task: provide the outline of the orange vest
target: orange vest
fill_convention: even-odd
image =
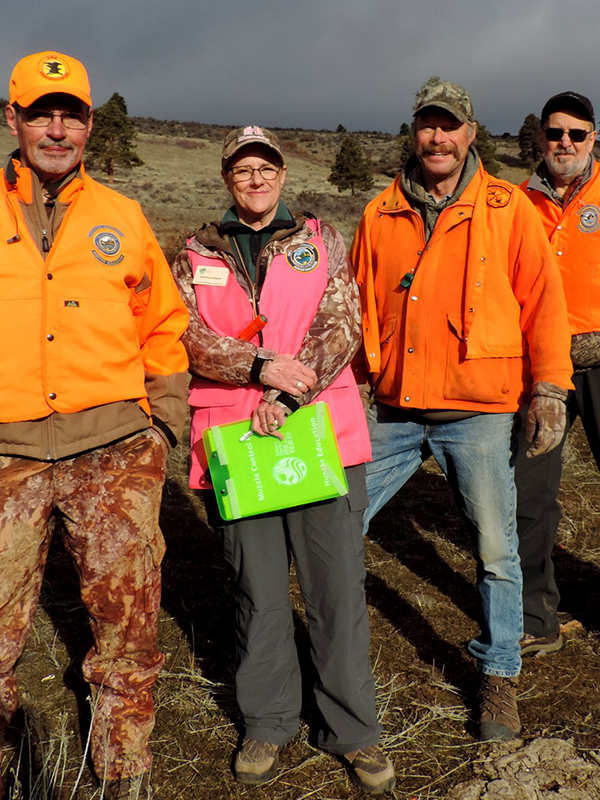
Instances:
[[[16,186],[7,183],[4,173],[0,173],[0,339],[3,343],[0,376],[0,423],[43,418],[54,411],[69,413],[122,400],[138,400],[148,414],[149,410],[144,382],[145,370],[159,376],[187,370],[187,357],[179,340],[187,325],[187,314],[162,253],[138,203],[119,195],[83,174],[66,185],[58,200],[70,204],[51,249],[44,260],[30,235],[18,201],[31,202],[31,173],[19,166]],[[20,240],[10,242],[18,231]]]
[[[539,190],[528,190],[526,181],[520,185],[539,213],[552,249],[555,253],[562,277],[572,335],[600,330],[600,165],[595,161],[590,180],[585,184],[570,203],[564,208]]]
[[[401,192],[400,176],[367,206],[350,252],[361,294],[366,359],[377,397],[386,404],[409,409],[446,409],[482,412],[509,412],[517,409],[529,372],[528,353],[534,381],[547,381],[566,388],[571,386],[570,343],[565,303],[558,271],[536,212],[514,185],[491,177],[480,168],[458,200],[440,213],[431,237],[426,242],[423,221]],[[406,274],[415,277],[409,287],[401,286]]]

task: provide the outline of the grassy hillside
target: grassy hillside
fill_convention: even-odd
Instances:
[[[397,765],[398,783],[394,798],[432,800],[469,775],[486,751],[475,742],[470,718],[477,679],[476,664],[466,655],[465,642],[478,631],[479,615],[469,538],[440,470],[430,460],[374,521],[366,544],[367,588],[382,740]],[[184,443],[170,457],[161,520],[168,547],[164,567],[163,609],[160,624],[160,645],[168,659],[156,686],[157,722],[152,745],[156,756],[153,782],[160,800],[217,800],[258,797],[267,800],[340,800],[356,796],[340,764],[314,747],[310,728],[316,709],[307,683],[300,735],[283,752],[281,772],[266,786],[256,791],[234,783],[229,762],[240,731],[233,695],[234,623],[231,577],[221,558],[219,543],[206,525],[201,499],[187,489],[187,451]],[[23,711],[11,731],[3,765],[14,799],[101,800],[83,755],[90,708],[79,665],[91,641],[72,565],[59,539],[55,538],[35,628],[18,667]],[[599,476],[579,427],[566,450],[562,502],[565,510],[557,553],[557,574],[562,587],[566,645],[558,655],[525,664],[520,690],[525,738],[548,735],[572,740],[583,753],[600,748],[600,709],[597,702],[600,559],[597,532],[600,498]],[[172,130],[154,120],[139,137],[138,151],[145,165],[128,173],[118,172],[115,187],[141,203],[170,255],[201,220],[219,218],[229,202],[219,174],[221,129],[171,124]],[[389,182],[397,156],[393,136],[361,133],[360,141],[379,170],[371,194],[352,199],[326,182],[340,135],[319,131],[280,131],[290,172],[284,195],[291,206],[313,211],[336,224],[349,242],[364,204]],[[527,174],[518,163],[515,141],[498,141],[503,177],[519,183]],[[306,621],[296,580],[292,581],[292,596],[302,663],[308,669]],[[0,127],[0,148],[7,154],[15,141]]]
[[[182,123],[139,119],[138,153],[144,162],[143,166],[129,171],[117,170],[114,188],[140,202],[168,256],[172,256],[188,234],[204,221],[218,219],[231,202],[220,175],[221,142],[228,128],[197,123]],[[347,193],[340,193],[327,180],[343,135],[327,131],[278,130],[288,166],[288,175],[284,189],[284,198],[292,209],[309,211],[335,224],[344,236],[348,246],[365,204],[389,184],[399,166],[397,139],[390,134],[374,133],[355,134],[373,166],[375,181],[371,191],[354,198]],[[519,184],[528,173],[520,166],[516,141],[497,139],[498,158],[503,166],[499,176]],[[0,153],[5,154],[15,147],[15,141],[3,124],[0,128]],[[104,181],[103,173],[93,173],[97,179]]]

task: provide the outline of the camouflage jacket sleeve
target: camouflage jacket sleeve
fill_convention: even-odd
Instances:
[[[314,400],[319,393],[335,380],[342,370],[351,360],[361,341],[360,306],[358,291],[349,262],[345,245],[342,236],[334,227],[327,223],[322,223],[321,232],[328,255],[328,268],[329,280],[314,318],[306,334],[296,357],[305,365],[313,369],[318,377],[315,387],[298,400],[304,405]],[[271,389],[266,391],[265,399],[270,402],[275,401],[279,391]]]
[[[183,341],[188,354],[191,373],[199,377],[221,382],[241,385],[250,382],[250,371],[256,355],[265,358],[274,358],[275,352],[262,348],[257,348],[254,344],[231,337],[221,336],[206,326],[198,313],[192,278],[192,265],[185,247],[177,256],[172,266],[172,272],[189,314],[189,326],[183,337]]]

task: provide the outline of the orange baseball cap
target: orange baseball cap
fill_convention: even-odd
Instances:
[[[83,101],[86,105],[91,106],[90,86],[86,70],[82,63],[72,57],[53,51],[45,51],[24,57],[16,65],[11,76],[9,88],[9,104],[17,103],[23,107],[27,107],[44,95],[54,93],[62,93],[72,95]]]

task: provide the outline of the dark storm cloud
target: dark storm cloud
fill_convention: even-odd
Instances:
[[[22,0],[3,15],[10,35],[5,36],[0,61],[6,96],[9,73],[20,56],[50,47],[78,56],[90,71],[95,104],[103,103],[115,90],[124,96],[132,114],[230,124],[253,122],[282,127],[335,128],[340,122],[350,129],[397,131],[401,122],[410,120],[414,92],[432,74],[463,84],[472,94],[476,117],[494,133],[515,132],[528,112],[539,112],[547,96],[570,87],[595,99],[595,43],[600,8],[596,0],[510,0],[483,4],[478,0],[418,0],[298,0],[292,4],[281,0],[222,0],[218,3],[201,0],[105,0],[95,4],[60,0],[50,4],[35,0]]]

